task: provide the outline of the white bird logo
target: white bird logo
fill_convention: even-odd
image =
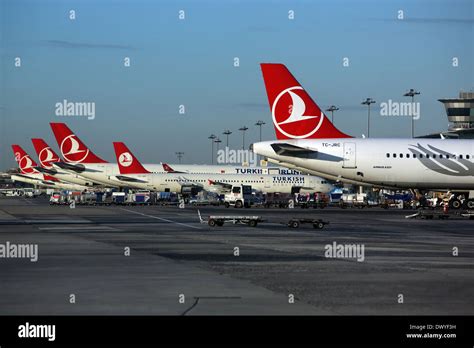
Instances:
[[[305,90],[300,86],[295,86],[286,89],[279,93],[274,102],[272,106],[272,114],[273,122],[276,128],[283,134],[290,138],[305,138],[310,136],[316,132],[321,126],[324,119],[324,115],[321,110],[320,115],[304,115],[306,110],[306,106],[305,102],[299,95],[291,91],[296,90]],[[289,133],[289,129],[284,130],[281,126],[286,124],[310,120],[310,119],[319,118],[319,122],[315,125],[317,126],[309,132],[305,134],[295,134]],[[285,120],[278,122],[276,112],[276,107],[278,103],[282,96],[288,92],[292,100],[292,104],[290,116],[288,116]]]
[[[281,125],[293,122],[297,122],[309,119],[317,118],[319,116],[305,116],[304,113],[306,109],[306,106],[302,98],[293,92],[289,91],[288,92],[292,99],[292,108],[290,116],[284,121],[279,123],[279,125]]]
[[[51,162],[55,162],[59,161],[59,158],[55,157],[53,153],[49,147],[45,147],[39,154],[38,157],[40,161],[42,166],[48,169],[52,168],[52,165],[49,163]],[[46,158],[42,158],[44,157],[43,153],[46,153]]]
[[[73,134],[68,136],[62,141],[60,148],[62,154],[65,160],[70,163],[81,163],[87,157],[89,153],[89,149],[80,149],[80,145],[79,142],[74,138],[77,137]],[[79,154],[81,153],[85,153],[83,157],[77,160],[75,160],[68,156]],[[70,150],[66,153],[64,150],[64,146],[67,140],[71,141],[70,142]]]
[[[127,167],[131,165],[133,161],[133,158],[129,152],[123,152],[119,157],[119,162],[123,167]]]

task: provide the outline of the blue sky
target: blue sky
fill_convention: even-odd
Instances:
[[[0,0],[1,79],[0,92],[0,170],[14,165],[10,144],[17,143],[33,154],[30,137],[42,137],[57,149],[48,122],[66,122],[98,154],[108,160],[114,160],[112,141],[125,141],[143,162],[176,161],[175,151],[185,151],[183,162],[205,163],[210,161],[210,144],[207,138],[212,132],[219,135],[227,128],[234,132],[230,137],[230,147],[241,147],[240,126],[247,125],[246,145],[258,139],[258,128],[253,124],[260,119],[268,123],[263,128],[263,140],[274,139],[274,133],[259,66],[259,62],[280,62],[286,64],[321,107],[337,104],[336,125],[345,132],[357,136],[366,132],[366,109],[359,103],[368,96],[377,100],[372,120],[371,137],[402,137],[410,135],[409,118],[380,116],[377,110],[381,101],[404,101],[402,94],[409,88],[420,89],[421,117],[416,123],[417,135],[447,129],[447,120],[443,107],[437,98],[457,96],[460,90],[470,90],[474,87],[473,48],[474,8],[471,0],[351,1],[93,1],[48,1]],[[96,102],[96,116],[94,120],[79,117],[67,118],[55,116],[55,104],[63,100]],[[123,57],[131,57],[131,67],[123,67]],[[21,68],[14,67],[15,56],[23,59]],[[187,107],[184,116],[177,113],[180,103]],[[233,57],[240,57],[240,68],[233,67]],[[186,20],[178,20],[178,12],[185,9]],[[69,10],[76,10],[76,20],[69,20]],[[459,67],[452,67],[452,57],[459,57]],[[295,11],[295,20],[288,20],[288,10]],[[398,10],[404,11],[404,20],[397,20]],[[343,67],[343,57],[349,57],[349,67]]]

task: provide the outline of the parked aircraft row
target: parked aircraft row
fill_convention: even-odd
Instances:
[[[124,143],[114,142],[117,163],[109,163],[98,156],[88,147],[63,123],[50,123],[62,156],[62,160],[57,154],[43,139],[34,138],[32,142],[39,159],[40,166],[18,145],[11,145],[20,169],[20,174],[11,176],[13,180],[25,182],[42,186],[73,190],[83,190],[96,186],[115,188],[131,188],[184,193],[195,193],[201,190],[223,193],[228,192],[233,186],[250,185],[254,190],[262,192],[328,192],[334,188],[327,180],[309,175],[303,175],[296,171],[278,167],[268,168],[260,167],[252,168],[240,166],[219,165],[141,164]]]
[[[263,156],[273,163],[330,179],[353,184],[398,189],[413,189],[443,191],[459,191],[469,195],[469,203],[474,207],[474,140],[466,140],[411,138],[407,139],[355,138],[342,132],[335,127],[300,84],[283,64],[269,64],[265,63],[261,66],[277,140],[259,142],[252,144],[250,148],[257,154]]]
[[[226,189],[233,184],[249,183],[263,191],[303,189],[325,192],[331,187],[326,180],[338,181],[358,185],[400,189],[458,191],[468,195],[474,206],[474,140],[433,139],[421,138],[397,139],[357,139],[338,130],[283,64],[261,64],[264,80],[277,140],[254,143],[250,148],[256,153],[281,166],[299,171],[295,173],[284,173],[282,168],[260,168],[252,169],[260,172],[241,175],[247,167],[145,164],[141,165],[133,154],[121,143],[114,143],[118,163],[109,163],[95,154],[63,123],[50,123],[62,156],[62,161],[48,145],[38,138],[33,140],[41,165],[37,166],[18,146],[14,146],[15,157],[20,165],[21,173],[17,179],[39,180],[45,184],[72,184],[87,187],[98,185],[110,187],[130,187],[169,191]],[[318,177],[310,177],[299,172],[311,174]],[[270,172],[278,169],[278,173]]]

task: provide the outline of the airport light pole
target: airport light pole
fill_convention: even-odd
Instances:
[[[214,164],[214,139],[217,137],[213,134],[212,134],[207,138],[211,140],[211,163]]]
[[[260,120],[259,120],[254,124],[259,127],[259,140],[261,143],[262,139],[262,126],[266,124],[264,121]]]
[[[176,154],[178,158],[179,164],[181,164],[181,160],[184,154],[184,152],[175,152],[175,154]]]
[[[367,126],[367,138],[371,137],[370,136],[370,105],[376,102],[376,101],[371,98],[365,98],[367,99],[360,104],[365,105],[369,106],[368,107],[368,111]]]
[[[248,129],[248,127],[244,126],[240,128],[239,127],[239,131],[242,131],[243,137],[243,142],[242,149],[245,150],[245,133]]]
[[[217,137],[214,141],[215,144],[216,142],[216,150],[218,153],[219,149],[219,145],[222,141]]]
[[[325,111],[331,112],[331,122],[334,123],[334,120],[333,115],[334,111],[340,110],[339,109],[339,108],[333,105],[332,105],[327,109]]]
[[[414,102],[414,96],[420,94],[420,92],[415,90],[416,89],[411,89],[402,96],[411,97],[412,99],[412,104],[411,127],[411,137],[414,138],[414,118],[413,114]]]
[[[225,130],[223,133],[225,136],[226,134],[226,147],[229,147],[229,135],[233,133],[229,130]]]

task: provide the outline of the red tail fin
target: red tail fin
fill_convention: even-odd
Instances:
[[[74,164],[79,163],[108,163],[97,156],[70,130],[66,124],[62,123],[49,123],[52,129],[61,152],[65,162]]]
[[[43,139],[33,138],[35,139],[31,139],[39,160],[40,164],[43,168],[50,169],[52,168],[52,163],[59,162],[61,161],[59,157]]]
[[[267,94],[271,111],[277,139],[308,139],[331,138],[350,138],[351,136],[344,134],[335,127],[290,72],[284,64],[278,64],[262,63],[261,66]]]
[[[146,170],[138,160],[131,152],[123,142],[115,142],[113,143],[119,169],[121,174],[140,174],[151,173],[147,170]]]
[[[167,164],[166,163],[162,163],[163,168],[165,171],[166,172],[172,173],[176,171]]]
[[[33,174],[40,173],[35,169],[33,168],[37,166],[37,163],[23,150],[21,146],[15,144],[11,146],[17,163],[18,163],[20,171],[23,174]]]

